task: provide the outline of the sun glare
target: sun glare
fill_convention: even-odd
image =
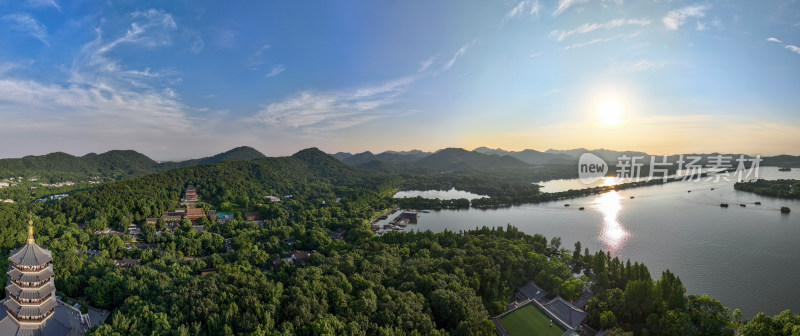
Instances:
[[[621,106],[616,100],[607,100],[598,105],[598,114],[604,125],[615,125],[621,122],[622,111]]]

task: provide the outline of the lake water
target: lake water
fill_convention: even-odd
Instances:
[[[734,190],[733,183],[722,180],[718,183],[703,180],[699,182],[675,182],[662,185],[630,189],[562,201],[522,205],[509,208],[485,210],[474,209],[433,211],[421,215],[416,225],[409,225],[406,230],[456,231],[472,229],[483,226],[504,226],[509,223],[530,234],[540,233],[549,238],[556,236],[562,237],[562,246],[571,249],[577,240],[594,252],[602,248],[625,260],[644,262],[657,279],[665,268],[679,275],[690,294],[708,294],[731,309],[740,308],[747,318],[759,311],[774,314],[786,309],[800,313],[800,226],[800,201],[772,198]],[[800,169],[780,173],[775,167],[760,167],[760,179],[800,179]],[[786,205],[793,210],[791,214],[781,214],[779,208]],[[566,186],[581,182],[563,180],[557,183]],[[729,208],[720,208],[722,202],[731,204]],[[406,196],[417,196],[409,191]]]

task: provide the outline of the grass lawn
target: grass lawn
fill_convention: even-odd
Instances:
[[[535,335],[536,336],[560,336],[566,331],[555,323],[550,328],[550,319],[533,304],[529,304],[503,317],[500,321],[506,330],[513,336]]]

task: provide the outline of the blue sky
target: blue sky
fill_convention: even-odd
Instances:
[[[270,155],[285,155],[313,145],[329,152],[350,152],[488,146],[510,149],[587,148],[637,149],[659,154],[714,151],[771,154],[800,152],[800,4],[796,1],[634,1],[630,0],[484,1],[286,1],[242,3],[191,1],[126,1],[0,0],[0,145],[0,158],[61,151],[79,155],[113,149],[135,149],[156,159],[183,159],[217,153],[241,145],[250,145]],[[596,109],[607,100],[621,105],[621,120],[613,125],[604,124]]]

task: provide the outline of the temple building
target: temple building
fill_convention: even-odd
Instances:
[[[189,185],[185,191],[184,193],[184,197],[180,200],[183,205],[196,205],[198,202],[198,198],[197,191],[195,187],[191,185]]]
[[[180,206],[173,211],[163,211],[161,217],[145,218],[145,225],[150,225],[155,226],[160,218],[166,222],[167,228],[176,229],[179,223],[184,219],[188,219],[193,222],[195,222],[199,219],[207,216],[203,208],[198,208],[199,199],[195,186],[189,185],[180,200]]]
[[[25,245],[18,249],[11,252],[7,286],[5,288],[7,295],[1,302],[4,307],[0,313],[0,336],[14,336],[29,335],[33,336],[70,335],[82,335],[90,326],[89,314],[81,314],[80,310],[64,303],[57,298],[55,285],[51,251],[44,249],[36,244],[33,234],[33,221],[29,220],[28,237]]]

